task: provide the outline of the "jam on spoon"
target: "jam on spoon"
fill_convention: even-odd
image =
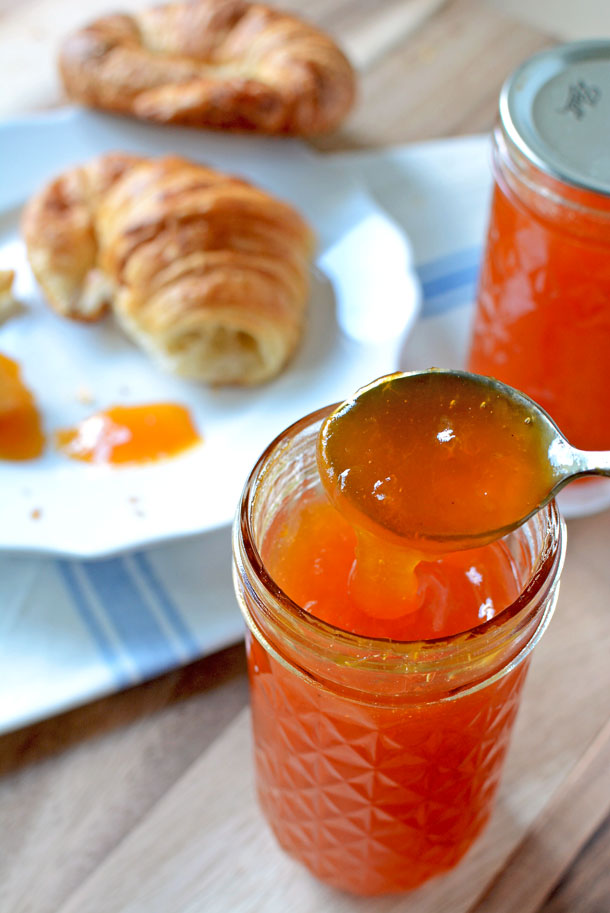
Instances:
[[[498,538],[518,526],[548,502],[570,480],[586,474],[610,475],[610,453],[586,452],[571,447],[546,412],[525,395],[493,379],[465,372],[434,370],[388,375],[366,386],[329,416],[321,429],[318,451],[319,472],[328,495],[341,512],[360,528],[385,539],[385,546],[408,544],[420,552],[442,552],[478,546]]]

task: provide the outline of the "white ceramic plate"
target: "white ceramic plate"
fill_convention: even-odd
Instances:
[[[231,520],[246,475],[261,451],[282,428],[312,410],[350,395],[357,386],[396,368],[401,347],[419,309],[419,287],[412,271],[411,251],[406,237],[352,177],[295,141],[235,136],[150,126],[105,115],[70,110],[0,125],[0,267],[17,269],[16,295],[27,305],[22,314],[0,327],[0,351],[17,359],[40,407],[47,432],[74,422],[95,410],[112,404],[175,401],[188,405],[205,442],[179,458],[140,467],[111,468],[90,466],[63,458],[49,446],[41,459],[22,463],[0,462],[0,548],[85,557],[98,557],[219,527]],[[102,325],[82,326],[58,318],[46,308],[28,267],[18,231],[19,210],[29,195],[60,170],[112,149],[156,155],[174,152],[245,177],[294,204],[314,226],[319,242],[306,335],[297,356],[279,378],[262,388],[211,390],[160,373],[108,318]],[[95,403],[83,405],[82,389],[91,392]]]

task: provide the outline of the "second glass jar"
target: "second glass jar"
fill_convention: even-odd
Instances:
[[[610,158],[608,154],[608,110],[606,98],[610,97],[610,41],[592,41],[567,45],[538,54],[525,63],[506,82],[500,98],[499,122],[493,136],[493,171],[495,180],[486,248],[482,267],[468,367],[470,371],[495,377],[525,392],[547,410],[574,447],[591,450],[610,449],[610,194]]]

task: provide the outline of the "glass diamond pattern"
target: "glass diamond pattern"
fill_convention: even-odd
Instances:
[[[251,643],[252,703],[258,790],[263,810],[281,846],[323,880],[342,889],[366,894],[413,887],[454,865],[463,856],[488,819],[517,710],[527,662],[478,692],[449,701],[421,706],[386,707],[363,703],[323,690],[266,656],[257,642]]]

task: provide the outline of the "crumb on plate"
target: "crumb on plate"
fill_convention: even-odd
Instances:
[[[15,276],[14,270],[0,270],[0,324],[14,316],[22,309],[21,303],[14,297],[12,289]]]
[[[89,388],[82,384],[76,391],[75,395],[75,399],[80,403],[84,405],[90,405],[95,402],[95,398],[92,392]]]

